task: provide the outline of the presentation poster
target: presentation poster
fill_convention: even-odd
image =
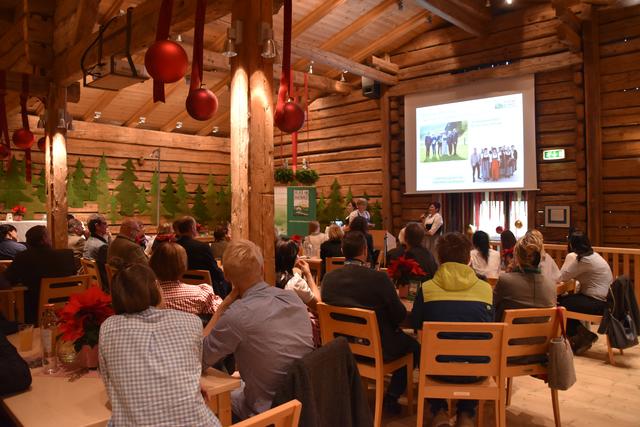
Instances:
[[[416,191],[486,190],[524,187],[524,170],[523,93],[505,95],[416,108]]]

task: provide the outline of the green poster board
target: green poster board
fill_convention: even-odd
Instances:
[[[292,187],[276,186],[274,189],[274,222],[279,234],[291,236],[297,234],[303,236],[308,235],[308,222],[316,220],[316,187],[304,187],[296,186]]]

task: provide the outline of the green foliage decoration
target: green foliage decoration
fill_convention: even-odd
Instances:
[[[162,190],[161,202],[166,213],[166,217],[169,219],[174,219],[179,212],[179,200],[176,194],[176,190],[175,188],[173,179],[168,175],[166,179],[164,188]]]
[[[297,181],[301,184],[309,186],[314,185],[318,181],[319,177],[318,173],[314,170],[310,169],[300,169],[295,173],[295,177]]]
[[[118,179],[122,181],[115,189],[117,193],[116,196],[120,206],[120,214],[124,216],[131,216],[135,214],[136,202],[138,195],[138,188],[135,184],[137,180],[135,173],[135,169],[132,160],[128,159],[123,165],[125,169],[119,176]]]
[[[212,217],[209,210],[205,202],[205,195],[204,191],[200,185],[198,185],[195,192],[194,201],[192,209],[192,213],[195,219],[201,224],[207,224],[211,221]]]
[[[17,205],[26,203],[32,200],[30,196],[25,192],[28,188],[24,170],[24,161],[19,161],[14,157],[12,155],[10,162],[8,171],[6,171],[2,180],[4,184],[0,190],[0,200],[4,201],[5,210],[9,210],[13,207]]]
[[[293,182],[295,178],[293,170],[289,168],[285,167],[281,167],[274,170],[274,178],[277,183],[284,184],[288,184]]]
[[[339,220],[343,220],[346,216],[344,200],[341,191],[341,187],[336,178],[334,181],[331,186],[331,191],[329,195],[326,210],[326,218],[330,221]]]
[[[186,188],[186,181],[184,177],[181,169],[180,168],[176,181],[176,195],[178,199],[178,213],[185,215],[190,215],[189,202],[191,197]]]
[[[111,194],[109,188],[109,184],[113,181],[110,177],[105,155],[103,154],[98,166],[98,169],[96,175],[96,186],[98,209],[101,212],[106,212],[110,210],[112,206],[111,199]]]

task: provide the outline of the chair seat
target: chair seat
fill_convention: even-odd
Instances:
[[[383,375],[386,375],[404,367],[406,367],[409,356],[413,356],[408,354],[397,359],[387,362],[383,363]],[[376,378],[376,370],[374,362],[369,362],[357,359],[357,365],[361,376],[368,378]]]
[[[483,400],[496,400],[499,396],[499,389],[495,380],[492,376],[476,382],[468,384],[449,383],[426,376],[424,384],[424,389],[425,397],[430,398],[464,399]],[[451,388],[453,384],[456,388]]]

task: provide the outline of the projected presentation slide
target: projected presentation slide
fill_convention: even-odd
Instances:
[[[522,187],[524,183],[523,150],[524,144],[523,93],[517,93],[506,95],[416,108],[416,191],[475,190],[485,190]]]

